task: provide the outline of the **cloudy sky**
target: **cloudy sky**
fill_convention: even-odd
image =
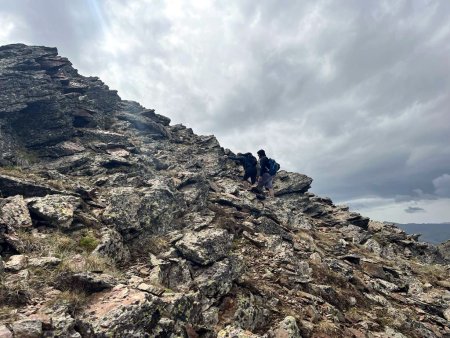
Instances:
[[[374,219],[401,222],[450,222],[450,1],[408,0],[367,1],[353,0],[298,1],[294,0],[249,1],[245,0],[128,0],[1,0],[0,5],[0,45],[19,42],[58,47],[60,54],[68,57],[82,75],[98,75],[124,99],[132,99],[194,129],[198,133],[216,135],[223,146],[236,151],[254,151],[263,148],[286,169],[304,173],[314,178],[313,192],[332,197],[336,203],[346,203]]]

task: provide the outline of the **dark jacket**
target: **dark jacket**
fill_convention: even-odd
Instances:
[[[246,173],[252,173],[256,172],[256,167],[257,163],[256,158],[249,153],[244,154],[236,156],[228,156],[229,159],[234,160],[240,162],[243,166]]]
[[[267,157],[266,156],[262,156],[259,161],[260,167],[260,171],[259,175],[261,176],[265,173],[269,173],[269,161]]]

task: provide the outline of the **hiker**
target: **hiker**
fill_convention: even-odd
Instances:
[[[249,152],[244,154],[238,153],[237,156],[232,156],[228,155],[227,158],[238,162],[243,165],[244,169],[244,173],[243,180],[244,181],[248,182],[249,177],[251,181],[252,186],[256,182],[257,170],[257,161],[255,157]]]
[[[262,149],[257,152],[259,159],[259,176],[257,188],[258,191],[262,191],[265,187],[269,192],[269,197],[274,199],[273,180],[277,170],[279,170],[279,165],[275,161],[270,159],[266,156],[265,151]]]

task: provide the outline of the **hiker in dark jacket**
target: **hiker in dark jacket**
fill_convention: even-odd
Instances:
[[[246,153],[244,154],[238,153],[237,156],[226,156],[230,159],[238,162],[243,165],[245,173],[244,172],[243,181],[248,181],[249,177],[251,181],[251,184],[255,184],[256,180],[257,172],[257,161],[255,157],[250,153]]]
[[[269,195],[272,199],[274,197],[273,182],[273,177],[269,172],[269,160],[265,153],[265,151],[261,149],[257,152],[259,159],[259,176],[257,188],[260,192],[264,188],[265,188],[269,191]]]

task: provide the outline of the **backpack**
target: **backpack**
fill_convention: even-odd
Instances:
[[[280,168],[280,166],[275,160],[270,158],[269,160],[268,158],[268,173],[272,176],[274,176]]]

